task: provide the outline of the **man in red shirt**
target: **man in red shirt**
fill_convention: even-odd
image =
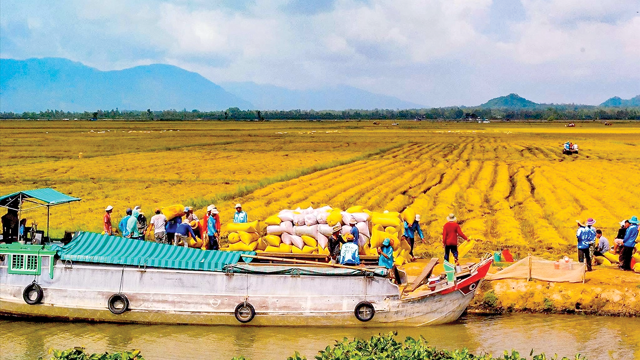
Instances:
[[[458,240],[458,236],[462,237],[464,240],[468,240],[461,230],[461,229],[454,214],[450,214],[447,218],[448,222],[444,225],[443,230],[443,243],[445,250],[445,255],[444,257],[446,261],[449,261],[449,253],[452,253],[455,259],[456,264],[459,264],[458,259],[458,252],[457,248]]]
[[[111,215],[113,208],[110,204],[105,210],[105,213],[103,221],[105,235],[113,235],[113,233],[111,221]]]

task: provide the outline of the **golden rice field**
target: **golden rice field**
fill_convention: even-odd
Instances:
[[[567,129],[561,123],[529,124],[482,124],[401,122],[399,126],[366,122],[282,122],[260,123],[210,122],[1,122],[0,193],[48,186],[84,199],[80,202],[52,210],[52,226],[58,234],[65,230],[101,230],[101,219],[105,205],[114,205],[114,220],[118,221],[126,207],[140,205],[149,216],[154,208],[179,203],[197,205],[199,215],[208,203],[214,202],[220,210],[223,224],[231,219],[235,202],[241,202],[252,220],[261,220],[285,208],[330,206],[345,209],[354,205],[361,205],[373,211],[401,211],[409,205],[419,213],[427,244],[418,246],[418,254],[439,255],[441,231],[446,215],[456,213],[465,234],[479,241],[473,252],[479,253],[507,247],[523,255],[530,252],[549,257],[574,253],[576,220],[593,217],[609,239],[614,239],[619,220],[640,214],[638,203],[640,192],[640,125],[619,123],[610,128],[594,122]],[[580,155],[564,156],[560,150],[561,143],[570,140],[580,145]],[[26,214],[44,224],[43,214],[35,212]]]

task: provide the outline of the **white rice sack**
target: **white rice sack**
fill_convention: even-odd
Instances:
[[[372,236],[370,234],[368,223],[364,222],[360,222],[356,224],[357,229],[358,228],[360,236],[365,235],[368,237]]]
[[[318,239],[317,237],[318,245],[324,249],[326,249],[328,245],[328,238],[324,235],[320,233],[318,233]]]
[[[319,224],[317,230],[318,228],[318,233],[327,237],[333,234],[333,227],[330,226],[325,224]]]
[[[294,235],[290,235],[291,244],[301,249],[303,248],[305,244],[303,240],[300,236]]]
[[[279,235],[283,234],[284,230],[284,228],[280,225],[269,225],[271,226],[267,226],[266,231],[268,235]]]
[[[284,233],[289,233],[287,234],[293,235],[294,233],[294,227],[292,222],[290,221],[286,221],[288,222],[283,222],[279,225],[282,227]]]
[[[342,223],[345,224],[349,224],[350,220],[352,219],[352,215],[349,213],[345,211],[343,211],[342,213],[341,211],[342,217]]]
[[[317,225],[317,216],[312,213],[308,213],[310,214],[305,215],[305,224],[306,226],[310,226]]]
[[[322,207],[316,210],[319,212],[329,212],[333,209],[331,207],[327,205],[327,206]]]
[[[343,225],[340,234],[343,236],[350,234],[352,227],[349,225]]]
[[[293,224],[296,226],[304,226],[305,224],[305,215],[301,214],[294,214],[293,219]]]
[[[365,222],[369,221],[370,218],[369,214],[365,213],[354,213],[352,214],[351,214],[356,221],[359,222]]]
[[[370,237],[361,233],[360,232],[359,239],[358,243],[359,247],[362,247],[368,243],[369,243],[370,239]]]
[[[319,212],[316,217],[316,220],[318,224],[327,224],[327,217],[329,213],[327,212]]]
[[[281,237],[282,242],[288,245],[292,245],[292,236],[294,236],[287,233],[283,233]]]
[[[306,215],[311,214],[313,214],[315,210],[314,211],[313,207],[308,207],[310,208],[305,209],[303,213]]]
[[[317,239],[318,229],[318,225],[314,225],[312,226],[294,226],[293,231],[294,229],[294,234],[298,236],[302,236],[304,235],[309,236],[315,239]]]
[[[289,210],[282,210],[278,215],[281,221],[285,222],[288,221],[293,221],[293,215],[294,217],[293,211]]]

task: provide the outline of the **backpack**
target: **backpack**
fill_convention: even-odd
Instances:
[[[140,213],[137,219],[137,226],[140,233],[141,233],[146,229],[147,225],[147,219],[145,215]]]

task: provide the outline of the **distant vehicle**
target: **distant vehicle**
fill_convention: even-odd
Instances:
[[[572,122],[566,125],[564,126],[569,127],[575,127],[576,126],[575,123]]]
[[[393,123],[390,125],[394,126],[398,126],[400,124],[396,123]]]
[[[562,153],[566,155],[578,154],[578,145],[571,142],[565,142],[563,146]]]
[[[604,122],[604,125],[607,126],[612,126],[613,124],[612,123],[607,121],[608,122]]]

